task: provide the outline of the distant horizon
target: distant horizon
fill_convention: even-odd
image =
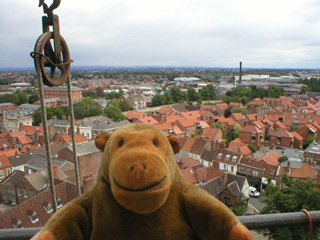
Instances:
[[[71,69],[71,73],[72,71],[83,70],[107,70],[111,69],[116,70],[127,69],[131,70],[138,69],[160,69],[158,70],[165,69],[239,69],[239,67],[218,67],[196,66],[165,66],[157,65],[151,66],[153,65],[121,66],[94,66],[96,65],[89,66],[91,65],[85,66],[73,66],[72,64]],[[242,67],[242,70],[288,70],[292,71],[297,70],[305,70],[309,71],[320,70],[320,68],[282,68],[262,67]],[[11,71],[15,72],[20,71],[36,71],[35,67],[0,67],[0,72],[6,72]]]

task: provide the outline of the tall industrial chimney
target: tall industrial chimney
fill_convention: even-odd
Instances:
[[[239,84],[241,84],[242,80],[242,61],[240,61],[239,74]]]

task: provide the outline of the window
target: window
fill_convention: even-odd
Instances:
[[[33,195],[33,190],[30,190],[30,197],[34,196]]]
[[[228,159],[229,161],[230,155],[226,155],[225,158],[226,162]]]
[[[224,165],[224,170],[228,169],[227,168],[227,165],[225,163]]]
[[[18,195],[20,195],[21,197],[22,193],[22,189],[20,188],[18,188],[17,191],[18,191]]]
[[[36,212],[35,211],[27,210],[28,217],[32,223],[34,223],[38,221],[39,220]]]
[[[43,206],[47,213],[49,213],[53,211],[52,204],[45,201],[41,202],[43,203]]]
[[[254,170],[252,171],[252,175],[257,176],[259,175],[259,172]]]
[[[234,168],[235,167],[231,166],[231,171],[234,172]]]
[[[7,176],[10,175],[11,171],[11,169],[7,169],[6,172],[7,170]]]
[[[241,172],[245,172],[245,169],[243,167],[239,167],[239,171]]]
[[[219,159],[221,159],[222,155],[222,153],[219,153],[218,156]]]
[[[28,197],[28,191],[25,187],[23,191],[24,191],[24,197]]]
[[[246,169],[246,173],[249,174],[251,174],[251,170],[250,169]]]
[[[3,178],[4,177],[3,170],[0,170],[0,178]]]
[[[232,159],[233,163],[234,162],[237,160],[237,156],[233,156]]]
[[[60,208],[63,206],[62,202],[60,198],[58,198],[57,201],[57,207]]]

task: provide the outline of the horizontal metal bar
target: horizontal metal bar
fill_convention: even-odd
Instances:
[[[249,216],[238,216],[239,220],[250,230],[263,229],[277,228],[290,227],[296,227],[309,225],[309,220],[306,214],[302,212],[295,212],[293,213],[266,214],[253,215]],[[28,240],[38,232],[42,229],[40,228],[22,228],[20,229],[0,229],[0,240]],[[310,211],[310,216],[311,214],[313,225],[320,225],[320,211]]]
[[[238,217],[243,224],[250,230],[261,229],[279,228],[288,227],[297,227],[302,226],[309,225],[309,220],[306,214],[302,212],[294,212],[292,213],[267,214],[263,214],[248,216],[242,216]],[[320,225],[320,211],[309,211],[311,216],[313,225]]]

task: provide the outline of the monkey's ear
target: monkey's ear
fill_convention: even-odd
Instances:
[[[170,135],[167,136],[167,137],[170,143],[175,154],[178,153],[179,153],[181,144],[179,139],[177,137]]]
[[[99,135],[96,136],[95,143],[96,147],[102,151],[104,151],[105,146],[108,140],[112,134],[112,133],[107,131],[103,131],[97,134]]]

